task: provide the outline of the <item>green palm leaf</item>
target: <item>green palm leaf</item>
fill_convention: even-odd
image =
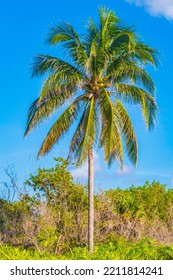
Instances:
[[[46,42],[52,45],[54,45],[58,43],[63,43],[64,50],[65,49],[66,49],[68,53],[75,63],[77,65],[83,68],[85,65],[88,57],[85,51],[85,46],[81,41],[78,34],[75,31],[72,25],[68,23],[64,22],[61,23],[51,28],[47,39]]]
[[[138,104],[141,106],[145,121],[146,125],[149,130],[153,129],[155,124],[157,120],[157,105],[153,96],[152,96],[142,89],[138,87],[132,85],[124,84],[116,84],[115,87],[117,95],[126,101],[134,104]]]
[[[82,129],[83,127],[83,132],[81,136],[82,136],[78,145],[76,152],[76,156],[77,162],[78,164],[82,164],[86,159],[88,154],[89,147],[93,145],[95,137],[96,128],[95,117],[95,105],[94,98],[92,98],[88,105],[87,109],[85,109],[85,117],[83,118]]]
[[[125,82],[127,83],[131,82],[131,84],[135,84],[143,86],[146,90],[153,94],[155,93],[155,88],[154,83],[150,76],[149,76],[148,72],[143,69],[142,69],[136,65],[136,63],[129,62],[129,61],[124,62],[119,61],[118,64],[116,62],[109,66],[108,72],[108,81],[112,81],[112,83],[116,82],[121,83]]]
[[[100,138],[100,142],[99,147],[104,147],[104,152],[105,160],[110,166],[113,161],[113,159],[116,160],[120,160],[121,163],[123,163],[123,151],[122,146],[121,135],[118,122],[117,123],[116,113],[116,109],[110,98],[109,93],[105,90],[103,90],[100,95],[99,99],[100,103],[100,109],[102,120],[102,128]]]
[[[152,48],[141,42],[135,42],[133,54],[132,55],[137,58],[139,62],[141,61],[142,63],[146,65],[150,64],[156,67],[159,65],[159,61],[158,56],[159,58],[159,52]]]
[[[83,96],[78,97],[61,115],[54,124],[49,131],[39,151],[38,156],[39,157],[49,152],[52,147],[53,147],[55,143],[58,143],[59,139],[66,133],[72,124],[76,119],[78,115],[81,110],[81,104],[80,104],[85,98],[85,96],[81,95]]]
[[[49,56],[50,55],[45,55],[37,54],[39,55],[35,56],[34,61],[32,64],[32,77],[45,74],[48,70],[51,73],[58,72],[62,74],[60,75],[64,75],[64,79],[71,79],[77,81],[75,82],[80,82],[83,76],[82,72],[67,62],[64,61],[55,57]]]
[[[72,78],[65,82],[64,79],[64,75],[60,72],[56,72],[55,74],[51,74],[45,81],[40,92],[40,97],[39,99],[40,103],[44,100],[45,100],[49,99],[50,95],[54,96],[56,95],[61,101],[64,100],[68,100],[68,98],[72,97],[79,87],[79,86],[75,79]],[[63,104],[62,102],[61,105]]]
[[[135,165],[137,164],[138,152],[138,147],[136,138],[134,130],[129,116],[125,108],[119,99],[117,99],[115,103],[115,105],[117,117],[118,122],[122,132],[122,136],[124,139],[125,143],[125,147],[129,158],[131,162]]]
[[[66,22],[61,22],[60,24],[52,27],[51,28],[48,34],[46,41],[46,43],[53,45],[64,42],[74,40],[78,40],[78,35],[75,31],[72,25]]]

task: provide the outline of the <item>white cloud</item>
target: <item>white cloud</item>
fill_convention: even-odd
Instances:
[[[153,176],[161,177],[166,178],[170,178],[170,173],[169,171],[153,170],[137,170],[136,174],[140,175]]]
[[[86,161],[85,164],[77,168],[70,171],[73,177],[77,179],[79,178],[83,178],[83,179],[87,178],[88,174],[88,165]]]
[[[171,180],[171,187],[173,187],[173,177]]]
[[[118,175],[126,175],[130,174],[133,170],[132,167],[128,166],[125,165],[122,170],[120,167],[118,170],[117,169],[115,173]]]
[[[126,0],[126,2],[133,3],[137,5],[138,6],[144,6],[148,13],[149,12],[151,15],[156,16],[163,16],[168,19],[171,20],[173,19],[173,0]]]
[[[83,165],[77,168],[70,171],[72,175],[75,179],[86,179],[88,176],[88,162],[86,161]],[[99,171],[101,168],[99,162],[99,158],[98,154],[94,151],[94,169],[95,171]]]

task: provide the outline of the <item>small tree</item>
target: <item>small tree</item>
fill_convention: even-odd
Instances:
[[[34,176],[32,173],[29,178],[25,183],[28,186],[33,188],[34,192],[33,200],[34,204],[32,205],[38,205],[38,212],[40,212],[40,225],[41,227],[38,239],[42,239],[43,243],[51,247],[48,249],[54,250],[59,253],[67,247],[84,243],[85,238],[82,236],[86,235],[86,228],[87,194],[84,187],[82,185],[74,183],[71,174],[67,169],[68,165],[67,161],[61,158],[56,158],[56,163],[55,167],[44,169],[46,168],[39,168]],[[61,245],[59,244],[61,239]]]

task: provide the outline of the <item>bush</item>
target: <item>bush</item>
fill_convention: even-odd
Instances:
[[[55,254],[61,257],[74,257],[78,256],[84,258],[90,257],[87,252],[86,246],[87,240],[87,218],[88,204],[87,191],[86,187],[75,183],[68,169],[68,162],[63,159],[58,158],[54,167],[47,169],[38,169],[35,175],[31,174],[24,186],[32,190],[32,196],[26,195],[20,195],[20,201],[9,202],[3,199],[0,200],[0,242],[5,245],[19,246],[38,251],[28,251],[35,252]],[[154,181],[150,184],[148,181],[142,186],[137,187],[133,186],[128,189],[113,189],[99,193],[94,195],[95,211],[95,227],[94,238],[97,245],[93,257],[100,258],[105,257],[109,259],[114,258],[127,258],[140,257],[150,258],[150,252],[153,258],[172,258],[172,247],[167,248],[166,246],[173,244],[173,189],[167,189],[166,186]],[[14,252],[18,252],[22,249],[14,248]],[[12,246],[8,248],[13,252]],[[133,251],[135,251],[135,255],[133,257]],[[151,242],[148,240],[155,240]]]

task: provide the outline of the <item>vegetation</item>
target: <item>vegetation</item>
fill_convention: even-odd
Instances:
[[[94,195],[95,216],[95,227],[94,236],[96,244],[93,255],[87,251],[87,225],[88,191],[87,187],[75,183],[69,171],[67,171],[68,163],[65,159],[58,158],[54,167],[47,169],[38,169],[36,174],[31,174],[24,186],[25,193],[21,193],[19,201],[12,201],[1,198],[0,205],[0,259],[173,259],[173,236],[172,232],[173,224],[173,189],[168,189],[163,185],[158,182],[146,182],[145,185],[136,187],[132,186],[128,189],[113,189],[106,191],[99,192]],[[27,188],[32,190],[32,196],[26,193]]]
[[[141,240],[134,243],[129,242],[124,239],[116,240],[100,245],[96,244],[95,249],[93,254],[89,254],[87,247],[76,247],[69,251],[64,254],[57,255],[53,253],[39,252],[34,249],[29,249],[27,250],[21,247],[20,248],[16,248],[9,246],[0,246],[0,260],[38,260],[42,259],[47,260],[58,260],[56,259],[65,260],[125,260],[173,260],[173,245],[169,246],[162,245],[158,244],[153,240],[148,238],[148,239]]]
[[[99,11],[99,24],[95,24],[92,19],[89,20],[85,34],[81,36],[74,30],[73,26],[68,23],[62,23],[52,28],[48,36],[47,41],[50,45],[55,45],[61,43],[68,57],[67,61],[47,55],[37,55],[33,64],[33,76],[40,75],[47,73],[49,74],[42,87],[39,98],[34,101],[29,110],[27,126],[25,136],[36,126],[60,107],[67,105],[66,108],[53,125],[49,131],[39,151],[38,156],[48,153],[50,150],[62,137],[70,128],[75,121],[77,125],[69,147],[69,160],[73,160],[80,165],[88,158],[88,201],[89,205],[88,220],[88,241],[90,253],[93,251],[94,213],[94,171],[93,148],[95,146],[104,149],[104,153],[105,161],[110,165],[117,159],[123,166],[123,149],[125,149],[130,160],[133,164],[137,163],[138,150],[136,136],[129,116],[122,102],[123,101],[140,106],[148,129],[152,129],[155,123],[156,117],[157,107],[154,96],[155,89],[153,81],[147,72],[144,67],[149,65],[156,66],[157,62],[157,54],[155,50],[143,43],[132,29],[123,25],[123,24],[112,11],[102,7]]]

